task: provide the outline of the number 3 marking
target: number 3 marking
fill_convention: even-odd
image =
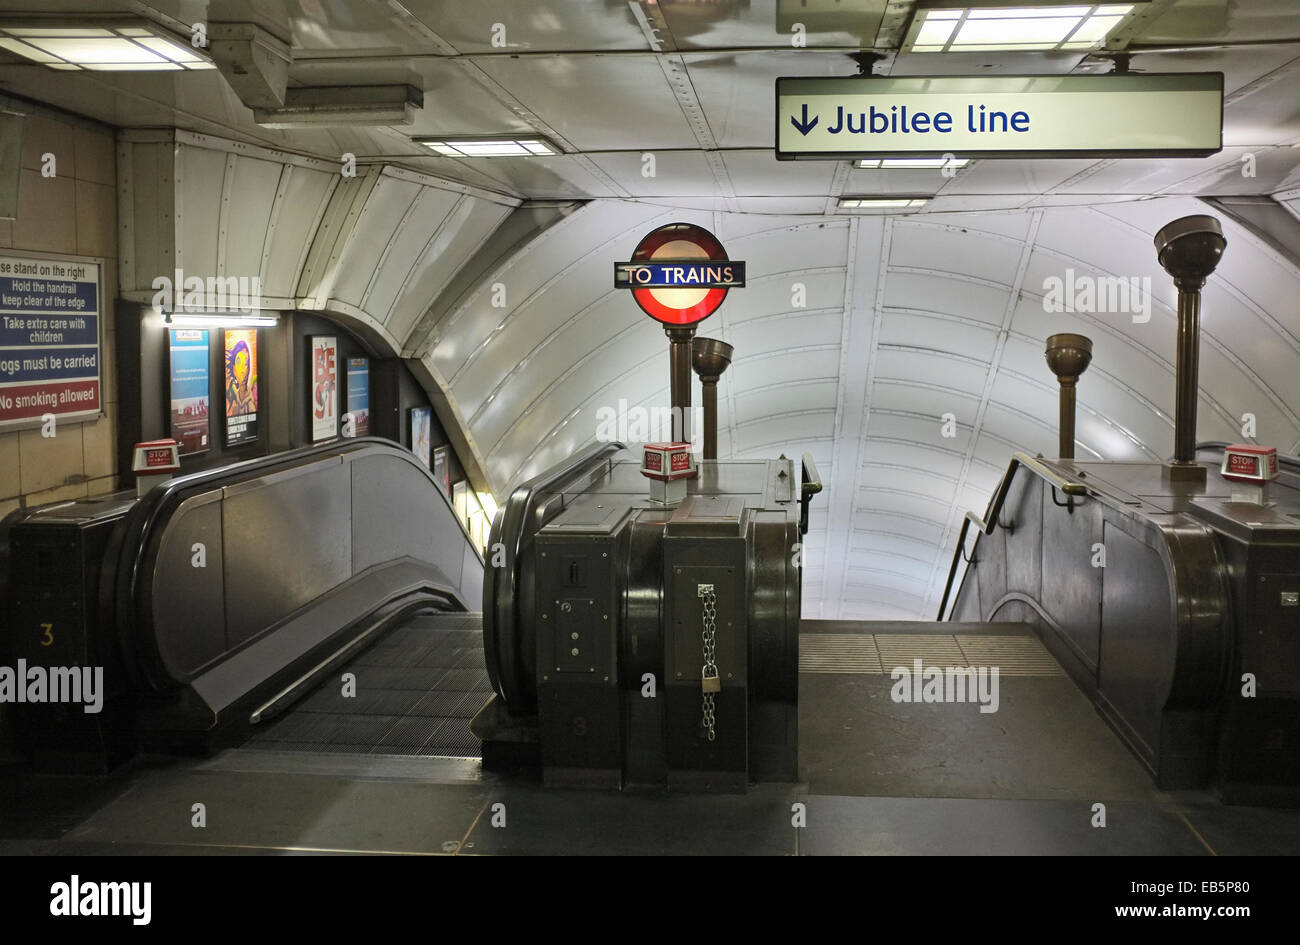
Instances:
[[[53,644],[52,623],[41,623],[41,627],[43,631],[43,637],[40,642],[42,646],[49,646]]]

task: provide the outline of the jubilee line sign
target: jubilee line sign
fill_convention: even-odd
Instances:
[[[776,157],[780,160],[836,159],[953,154],[964,158],[1205,156],[1222,150],[1223,73],[958,77],[959,76],[824,78],[783,77],[776,80]]]

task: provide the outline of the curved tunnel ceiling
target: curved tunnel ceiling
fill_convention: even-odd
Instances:
[[[736,345],[736,361],[720,383],[720,455],[746,458],[812,451],[829,486],[815,503],[805,557],[805,611],[810,617],[932,617],[962,513],[984,506],[1013,449],[1055,454],[1056,386],[1041,357],[1046,334],[1075,330],[1093,337],[1095,360],[1079,385],[1079,457],[1162,459],[1172,448],[1174,289],[1155,261],[1151,236],[1164,222],[1209,208],[1195,197],[1267,197],[1300,216],[1294,78],[1300,67],[1291,0],[1180,4],[1162,0],[1116,48],[1135,52],[1138,71],[1223,70],[1226,85],[1224,151],[1198,160],[978,161],[957,176],[857,169],[846,162],[779,164],[771,156],[771,80],[780,74],[843,75],[863,36],[813,29],[809,49],[791,49],[770,0],[668,12],[667,47],[636,16],[670,4],[540,2],[510,24],[509,48],[495,48],[490,35],[510,0],[335,4],[232,0],[222,11],[263,15],[293,43],[295,86],[414,81],[428,100],[412,127],[263,129],[216,70],[179,76],[55,72],[2,52],[8,90],[118,126],[122,295],[145,302],[157,273],[260,275],[268,307],[320,309],[359,330],[380,350],[412,358],[476,476],[497,492],[595,438],[600,407],[667,405],[665,336],[612,282],[611,269],[652,226],[679,220],[706,225],[749,267],[749,279],[700,330]],[[1205,292],[1198,436],[1241,440],[1241,415],[1255,414],[1258,440],[1295,453],[1300,445],[1300,319],[1295,262],[1221,212],[1229,250]],[[1151,319],[1134,322],[1131,312],[1044,310],[1045,280],[1074,276],[1151,279]],[[439,158],[410,136],[523,130],[550,135],[565,153],[523,161]],[[1068,73],[1110,69],[1104,56],[995,54],[945,65],[923,55],[898,54],[879,68],[891,76],[938,68]],[[932,193],[924,213],[891,217],[836,215],[835,198],[850,193]],[[197,0],[105,0],[101,8],[184,25],[208,6]],[[77,14],[85,2],[45,0],[42,13]],[[172,172],[174,195],[134,185]],[[339,177],[339,155],[358,155],[358,177]],[[31,0],[0,0],[0,10],[27,11]],[[644,152],[657,152],[657,176],[644,174]]]
[[[825,618],[929,618],[935,609],[964,511],[984,508],[1014,449],[1056,456],[1056,384],[1043,359],[1044,337],[1059,331],[1079,331],[1094,340],[1094,362],[1079,383],[1078,457],[1157,461],[1173,449],[1175,288],[1156,262],[1151,236],[1170,219],[1213,209],[1193,198],[1161,198],[1130,203],[904,217],[790,217],[681,211],[616,201],[594,201],[515,252],[408,348],[443,386],[496,493],[598,437],[601,408],[667,406],[666,337],[623,291],[612,288],[611,262],[628,256],[642,234],[664,222],[695,222],[714,230],[733,258],[746,260],[749,278],[699,330],[736,346],[735,360],[719,386],[719,457],[813,454],[829,487],[815,502],[806,546],[804,613]],[[1300,317],[1292,303],[1300,292],[1300,269],[1252,233],[1220,213],[1228,240],[1224,261],[1204,291],[1198,438],[1242,440],[1242,415],[1254,414],[1258,441],[1291,453],[1300,448]],[[1045,311],[1053,276],[1068,287],[1073,279],[1123,278],[1151,291],[1124,311]]]

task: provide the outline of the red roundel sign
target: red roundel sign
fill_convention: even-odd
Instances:
[[[675,223],[657,228],[643,238],[634,251],[630,262],[616,264],[616,287],[631,289],[634,299],[644,312],[662,323],[672,326],[687,326],[700,322],[717,310],[730,288],[744,286],[744,262],[730,261],[721,244],[712,233],[695,224]]]

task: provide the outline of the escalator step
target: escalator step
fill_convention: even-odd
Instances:
[[[283,715],[260,728],[244,747],[265,751],[403,755],[478,758],[481,745],[469,731],[469,721],[491,697],[482,648],[481,622],[478,615],[421,616],[387,634]],[[346,672],[356,676],[355,695],[345,696],[339,679]]]

